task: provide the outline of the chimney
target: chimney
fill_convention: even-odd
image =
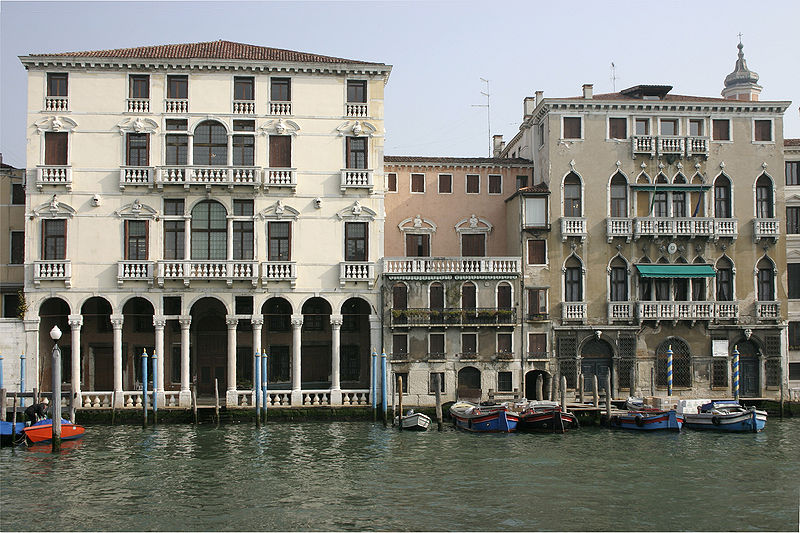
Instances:
[[[531,97],[525,97],[524,100],[524,118],[532,115],[534,110],[536,106],[536,99]]]
[[[583,98],[586,99],[592,99],[593,95],[593,84],[585,84],[582,86],[583,92]]]
[[[535,106],[538,106],[542,102],[543,98],[543,91],[536,91],[535,94]]]
[[[499,158],[501,153],[505,146],[502,135],[495,135],[492,137],[493,147],[493,157]]]

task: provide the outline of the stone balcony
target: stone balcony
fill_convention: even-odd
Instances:
[[[691,217],[638,217],[633,220],[633,238],[638,239],[642,237],[667,237],[671,238],[682,237],[696,238],[700,237],[718,239],[722,237],[735,239],[738,235],[738,219],[699,218]],[[614,237],[622,237],[622,231],[626,229],[623,223],[617,221],[622,219],[607,219],[607,226],[616,223]],[[611,232],[607,237],[612,238]]]
[[[587,302],[562,302],[562,321],[567,322],[585,322],[587,318]]]
[[[366,189],[372,192],[373,186],[373,177],[374,171],[370,169],[341,169],[341,191],[344,192],[351,189]]]
[[[36,180],[36,188],[41,191],[44,185],[64,186],[68,191],[72,189],[72,167],[68,165],[41,165],[37,167]]]
[[[120,183],[119,181],[120,190],[124,190],[126,186],[146,186],[152,189],[154,181],[155,167],[129,166],[120,167]]]
[[[638,155],[646,155],[652,158],[664,155],[676,155],[680,157],[690,157],[697,156],[708,157],[709,153],[709,141],[708,137],[693,136],[664,136],[636,135],[631,137],[631,152],[634,159]]]
[[[633,236],[632,223],[632,219],[627,218],[610,217],[606,219],[607,236],[607,240],[610,244],[615,237],[622,237],[626,239],[626,242],[630,242]]]
[[[166,186],[179,185],[187,189],[194,185],[199,186],[205,186],[208,190],[213,186],[225,186],[231,189],[235,187],[249,187],[254,189],[259,187],[261,183],[261,172],[259,167],[221,166],[165,166],[157,168],[155,183],[159,190]]]
[[[755,304],[755,309],[756,317],[760,320],[780,321],[781,315],[780,317],[781,310],[781,301],[757,301]]]
[[[38,288],[42,281],[63,281],[67,289],[71,287],[71,260],[38,260],[33,262],[33,278],[34,286]]]
[[[69,111],[69,98],[66,96],[46,96],[44,102],[44,111],[53,112],[64,112]]]
[[[647,302],[636,302],[636,316],[641,321],[649,320],[662,321],[677,321],[681,320],[694,321],[729,320],[737,320],[739,316],[739,307],[738,302],[692,301],[649,301]]]
[[[255,101],[249,100],[234,100],[232,103],[232,113],[242,115],[251,115],[255,114]]]
[[[261,276],[262,284],[273,282],[288,281],[293,288],[296,284],[297,274],[297,269],[296,262],[290,261],[270,261],[261,263]]]
[[[266,168],[264,172],[264,182],[263,186],[267,190],[270,188],[287,188],[295,190],[297,185],[297,170],[294,168]]]
[[[165,100],[164,112],[167,113],[180,113],[178,114],[188,113],[188,109],[189,99],[169,99],[169,98]]]
[[[392,309],[390,323],[391,327],[424,326],[514,326],[517,322],[516,308],[444,308],[440,309],[420,308],[409,308],[405,309]]]
[[[285,101],[269,101],[269,115],[276,116],[287,116],[292,115],[292,103]]]
[[[583,241],[586,239],[587,234],[586,223],[586,219],[582,217],[562,217],[560,221],[562,242],[566,241],[568,237],[576,237]]]
[[[163,287],[165,280],[182,280],[187,288],[193,280],[211,281],[218,280],[225,281],[228,287],[232,286],[234,281],[249,281],[254,288],[258,283],[258,262],[243,260],[167,260],[158,262],[158,286]]]
[[[343,288],[347,282],[367,282],[372,289],[375,281],[375,263],[363,261],[346,261],[340,263],[340,284]]]
[[[149,285],[153,285],[155,265],[154,261],[140,260],[127,260],[118,262],[118,271],[117,282],[119,287],[122,287],[125,281],[146,281]]]
[[[634,310],[634,302],[628,301],[615,301],[607,303],[607,312],[608,322],[611,323],[618,321],[632,321],[635,319]]]
[[[780,220],[776,218],[769,219],[753,219],[753,238],[755,243],[762,239],[772,239],[776,242],[779,238],[780,234]]]
[[[150,113],[150,98],[126,98],[126,112],[131,113]]]
[[[521,259],[516,257],[389,257],[383,259],[383,273],[397,277],[409,277],[413,278],[419,275],[431,276],[444,275],[442,276],[463,274],[479,277],[483,275],[490,275],[506,279],[518,277],[521,272]]]
[[[345,103],[345,117],[352,117],[363,118],[368,117],[368,105],[365,103]]]

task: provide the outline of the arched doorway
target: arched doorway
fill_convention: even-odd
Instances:
[[[302,308],[303,319],[301,351],[301,388],[306,389],[325,389],[330,388],[332,367],[331,358],[331,326],[330,322],[331,308],[330,304],[323,298],[315,297],[305,302]]]
[[[69,305],[60,298],[55,297],[45,300],[40,306],[38,315],[40,320],[39,329],[39,346],[40,376],[36,376],[47,390],[51,390],[52,376],[51,357],[54,343],[50,337],[49,332],[54,326],[58,326],[63,335],[59,343],[62,356],[62,382],[71,382],[71,339],[68,318],[70,311]],[[31,383],[27,377],[26,390],[40,386],[35,383]],[[34,361],[27,363],[35,368]]]
[[[208,296],[197,301],[191,308],[191,332],[193,340],[190,351],[190,366],[197,389],[198,395],[213,395],[215,391],[215,381],[220,396],[224,397],[227,385],[227,342],[226,307],[218,300]]]
[[[340,377],[342,389],[368,387],[369,385],[370,337],[369,317],[371,313],[371,308],[368,302],[360,298],[350,298],[341,306],[342,320],[340,343]]]
[[[140,297],[136,297],[127,301],[123,307],[123,358],[122,362],[123,376],[123,390],[137,390],[141,388],[142,378],[141,355],[145,350],[150,357],[154,349],[154,327],[153,322],[154,308],[150,301]],[[148,368],[149,378],[152,381],[152,369]],[[160,358],[164,354],[158,354]]]
[[[758,345],[752,340],[742,340],[735,345],[739,352],[739,395],[742,397],[758,397],[760,392],[760,384],[759,359],[760,351]]]
[[[267,300],[263,305],[261,311],[264,317],[264,333],[261,337],[268,342],[261,347],[262,353],[268,354],[268,388],[278,390],[287,390],[291,388],[291,369],[292,335],[291,322],[292,306],[285,298],[274,297]]]
[[[87,355],[84,369],[88,378],[88,390],[99,391],[114,391],[114,371],[113,330],[111,322],[112,307],[108,301],[101,297],[91,297],[81,306],[81,314],[83,318],[82,334],[87,346]]]
[[[606,391],[606,379],[612,371],[613,365],[613,350],[609,343],[602,339],[592,338],[583,345],[581,349],[581,372],[584,376],[584,392],[590,392],[593,387],[593,377],[597,375],[598,383],[598,390],[601,392]]]
[[[482,393],[481,388],[481,375],[479,369],[469,366],[459,370],[457,378],[458,383],[457,388],[457,399],[474,401],[476,402],[480,401]]]
[[[548,372],[539,370],[533,370],[526,373],[525,378],[525,398],[529,400],[541,400],[545,399],[548,383],[551,378],[550,374]],[[538,392],[537,382],[540,375],[542,378],[542,383],[541,398]]]

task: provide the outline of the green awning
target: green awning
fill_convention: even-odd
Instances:
[[[640,264],[636,266],[642,278],[687,278],[716,277],[715,269],[710,265],[656,264]]]
[[[661,184],[654,185],[650,184],[633,184],[630,189],[641,191],[670,192],[678,191],[689,192],[702,192],[710,189],[711,185],[693,185],[685,184],[681,185]]]

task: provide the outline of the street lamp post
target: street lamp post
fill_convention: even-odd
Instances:
[[[54,343],[52,354],[52,400],[51,404],[52,436],[52,452],[59,452],[61,447],[61,352],[57,343],[63,334],[57,325],[50,330],[50,336]]]

